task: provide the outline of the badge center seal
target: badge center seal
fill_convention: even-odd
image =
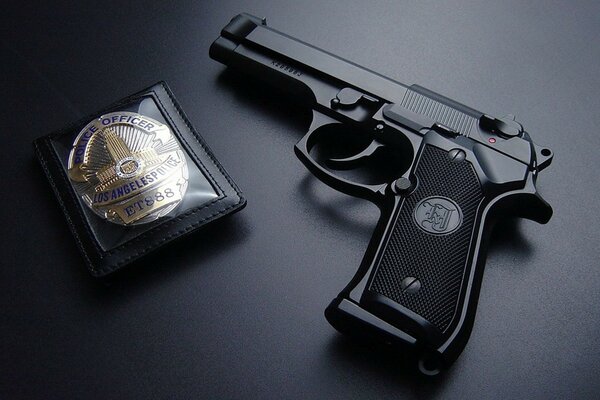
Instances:
[[[130,178],[138,175],[143,167],[143,161],[132,157],[126,157],[118,162],[116,166],[116,174],[121,178]]]

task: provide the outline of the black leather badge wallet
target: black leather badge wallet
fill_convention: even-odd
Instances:
[[[72,232],[92,275],[99,277],[110,273],[169,242],[193,231],[219,218],[239,210],[245,206],[245,200],[235,184],[214,156],[202,138],[193,128],[165,83],[161,82],[124,99],[101,111],[85,118],[69,127],[40,138],[34,141],[35,152],[55,193]]]

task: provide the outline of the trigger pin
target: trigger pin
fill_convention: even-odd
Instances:
[[[412,183],[409,178],[401,177],[394,182],[393,187],[394,192],[398,194],[403,194],[409,192],[413,187]]]

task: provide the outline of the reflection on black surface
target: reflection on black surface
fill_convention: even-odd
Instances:
[[[90,278],[88,281],[98,303],[106,305],[115,302],[119,302],[131,296],[135,296],[137,292],[144,291],[156,285],[162,285],[167,280],[181,274],[182,269],[195,268],[202,268],[202,265],[210,265],[210,259],[219,254],[233,247],[238,246],[248,237],[248,227],[245,225],[243,215],[236,215],[235,218],[224,218],[214,224],[206,226],[182,239],[168,245],[120,270],[102,279]],[[77,265],[84,275],[87,271]]]
[[[409,385],[418,390],[417,397],[427,398],[431,396],[433,397],[443,389],[447,382],[452,380],[452,368],[435,377],[421,375],[415,367],[416,361],[400,351],[391,351],[386,347],[371,343],[362,342],[351,339],[339,334],[334,334],[328,344],[325,353],[328,358],[333,358],[336,364],[345,365],[349,368],[359,364],[361,368],[360,374],[375,375],[386,384],[399,390],[400,395]]]
[[[307,173],[298,186],[298,193],[311,203],[311,209],[332,224],[347,232],[348,235],[353,235],[366,237],[370,237],[376,222],[370,215],[357,214],[356,209],[363,206],[368,201],[348,196],[339,197],[333,201],[320,198],[316,189],[315,185],[319,184],[317,179],[311,175]]]

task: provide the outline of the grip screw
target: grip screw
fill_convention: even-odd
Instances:
[[[420,289],[421,288],[421,284],[419,280],[417,278],[413,277],[407,277],[402,280],[401,285],[401,290],[406,293],[413,294],[417,293]]]
[[[452,149],[448,154],[449,159],[454,162],[459,162],[464,161],[466,157],[466,153],[463,150],[459,149]]]

